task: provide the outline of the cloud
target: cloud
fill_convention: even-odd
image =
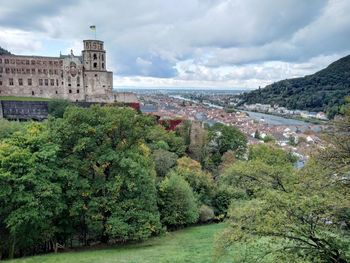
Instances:
[[[331,62],[350,52],[350,2],[346,0],[312,0],[308,1],[292,0],[244,0],[177,0],[176,2],[168,0],[136,0],[132,1],[116,0],[66,0],[60,1],[38,0],[20,0],[14,1],[0,0],[0,45],[16,53],[22,54],[41,53],[57,55],[59,50],[68,51],[73,47],[75,55],[81,47],[81,39],[94,38],[93,32],[88,29],[91,24],[97,25],[97,37],[105,41],[108,67],[113,70],[120,84],[131,82],[142,86],[142,82],[169,85],[200,85],[238,87],[258,87],[279,79],[310,74]]]

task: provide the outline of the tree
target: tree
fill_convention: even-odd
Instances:
[[[236,154],[232,151],[226,151],[228,152],[224,153],[221,159],[221,164],[219,166],[219,172],[222,173],[229,167],[233,165],[236,161]]]
[[[0,254],[7,255],[12,258],[17,254],[32,254],[36,246],[48,243],[53,244],[56,238],[58,231],[55,225],[55,220],[66,205],[62,201],[62,190],[59,183],[58,168],[55,162],[58,146],[47,139],[46,125],[37,123],[31,123],[24,128],[23,132],[19,132],[14,135],[5,141],[0,142],[0,231],[1,235],[0,246]]]
[[[164,178],[159,187],[159,199],[158,204],[160,212],[161,218],[162,223],[171,229],[194,223],[198,220],[198,208],[197,203],[192,190],[189,184],[182,177],[178,175],[174,172],[171,172],[168,176]]]
[[[169,172],[171,168],[173,168],[176,164],[176,163],[178,156],[174,153],[164,150],[156,150],[152,153],[152,157],[155,163],[155,166],[157,173],[158,176],[163,177]]]
[[[24,129],[24,124],[16,121],[8,121],[4,119],[0,119],[0,140],[5,138],[9,137],[16,132],[21,131]]]
[[[50,128],[51,140],[61,146],[58,155],[58,162],[68,176],[65,186],[65,202],[69,205],[64,214],[74,228],[79,230],[80,240],[87,245],[89,240],[99,240],[106,243],[111,238],[124,241],[144,239],[158,232],[160,228],[159,216],[156,203],[155,172],[149,149],[144,143],[144,131],[154,125],[153,119],[137,114],[134,110],[111,107],[92,106],[87,108],[68,107],[62,119],[50,119],[48,124]]]
[[[247,194],[242,198],[232,201],[229,213],[230,221],[230,226],[220,240],[218,247],[221,252],[236,242],[244,242],[250,244],[262,239],[268,240],[268,242],[260,245],[266,252],[260,256],[264,261],[266,254],[273,258],[272,262],[325,262],[344,263],[350,261],[348,231],[348,218],[346,213],[350,208],[349,188],[344,176],[339,177],[333,167],[320,165],[317,157],[309,162],[306,167],[299,171],[291,170],[292,160],[288,155],[271,148],[266,148],[263,152],[265,146],[251,149],[248,161],[239,163],[228,169],[223,177],[224,182],[232,187],[237,191],[242,191]],[[343,171],[340,165],[339,171]]]
[[[176,153],[179,156],[183,156],[186,150],[186,146],[182,137],[177,136],[175,132],[171,131],[167,131],[163,126],[159,125],[153,125],[144,130],[146,142],[152,150],[159,149],[159,142],[161,141],[166,143],[169,147],[168,151]]]
[[[229,213],[230,217],[230,227],[220,247],[225,247],[235,242],[253,242],[263,237],[268,239],[275,245],[271,247],[266,246],[266,253],[274,255],[278,262],[285,262],[281,260],[288,254],[290,258],[287,262],[298,259],[304,262],[335,262],[342,263],[349,262],[349,247],[350,243],[341,227],[341,222],[338,218],[337,214],[345,208],[349,208],[349,199],[344,199],[344,192],[332,187],[325,188],[326,184],[325,178],[319,170],[317,176],[313,173],[315,168],[308,168],[308,171],[304,171],[294,180],[284,185],[285,191],[279,189],[261,190],[259,197],[238,202],[233,202]],[[347,200],[340,203],[339,200]]]
[[[189,184],[192,188],[198,200],[202,203],[207,205],[211,205],[212,199],[215,193],[215,186],[214,181],[210,173],[202,171],[200,163],[188,157],[183,157],[177,160],[177,165],[175,170],[177,174],[183,177]]]
[[[206,167],[210,168],[215,171],[219,165],[223,154],[230,150],[235,152],[237,159],[243,159],[246,152],[247,146],[247,139],[245,135],[238,129],[234,127],[221,124],[216,124],[209,128],[209,150],[211,154],[210,160],[206,163]]]
[[[249,147],[249,151],[248,158],[250,160],[260,160],[269,165],[275,166],[278,165],[283,165],[287,164],[292,165],[297,161],[297,158],[290,153],[287,152],[273,145],[260,144],[253,146]]]

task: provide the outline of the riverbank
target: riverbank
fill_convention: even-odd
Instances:
[[[249,110],[250,111],[243,109],[245,108],[238,108],[237,110],[249,113],[252,113],[252,115],[256,114],[257,115],[261,114],[261,116],[272,116],[281,118],[289,120],[293,120],[306,123],[309,124],[320,125],[324,125],[328,123],[328,121],[323,121],[318,119],[304,118],[296,116],[288,116],[276,114],[267,113],[265,112],[261,112]]]

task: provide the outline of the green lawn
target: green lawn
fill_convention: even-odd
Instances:
[[[145,242],[138,244],[115,247],[103,249],[74,252],[69,252],[57,254],[52,254],[8,261],[12,263],[16,262],[21,263],[64,263],[68,262],[77,263],[110,263],[114,262],[123,263],[182,263],[197,263],[212,262],[214,236],[224,230],[225,224],[221,223],[202,226],[192,227],[182,230],[165,234],[164,236],[153,238]]]
[[[9,96],[0,96],[0,100],[6,101],[10,100],[19,101],[48,101],[51,100],[46,98],[32,97],[25,97]]]

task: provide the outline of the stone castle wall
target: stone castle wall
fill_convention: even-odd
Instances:
[[[74,56],[73,54],[56,57],[22,56],[12,55],[0,55],[0,96],[18,96],[47,98],[66,99],[72,101],[84,101],[113,102],[114,100],[112,93],[113,87],[113,73],[106,70],[106,53],[103,47],[103,42],[96,40],[85,40],[82,56]]]

